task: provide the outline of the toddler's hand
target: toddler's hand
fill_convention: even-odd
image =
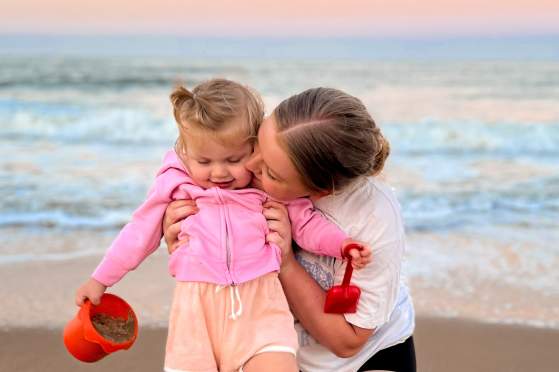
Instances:
[[[75,302],[77,306],[82,306],[87,298],[95,305],[99,305],[101,297],[105,291],[107,287],[91,277],[89,280],[78,288],[75,298]]]
[[[356,244],[360,246],[360,249],[356,248],[350,249],[347,253],[351,258],[351,262],[354,269],[360,269],[364,267],[372,261],[372,251],[370,247],[366,244],[361,242],[355,241],[351,239],[347,239],[343,244],[344,248],[349,244]]]

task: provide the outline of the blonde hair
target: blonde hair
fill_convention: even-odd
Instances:
[[[360,100],[340,90],[329,88],[313,88],[291,97],[280,103],[273,113],[277,126],[279,140],[297,169],[305,185],[313,191],[333,191],[342,189],[358,177],[380,173],[390,152],[389,144]]]
[[[232,140],[238,140],[239,136],[245,140],[254,142],[264,115],[264,107],[259,95],[250,88],[226,79],[213,79],[200,84],[190,91],[183,86],[177,86],[171,94],[170,98],[173,108],[173,112],[179,131],[179,136],[175,145],[175,150],[180,158],[184,160],[186,153],[186,138],[190,131],[201,132],[206,135],[211,135],[216,139],[227,144]],[[231,124],[236,119],[240,119],[238,127],[232,129]]]

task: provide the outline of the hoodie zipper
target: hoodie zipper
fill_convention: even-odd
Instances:
[[[220,191],[216,187],[216,192],[222,205],[225,227],[225,238],[226,260],[227,270],[226,274],[231,285],[236,285],[232,277],[231,268],[231,249],[230,244],[228,224],[229,218],[228,210]]]

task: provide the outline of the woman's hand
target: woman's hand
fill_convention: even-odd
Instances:
[[[76,305],[81,307],[85,302],[86,299],[88,299],[95,305],[99,305],[101,297],[105,291],[107,287],[91,277],[87,282],[80,286],[76,292],[75,299]]]
[[[287,209],[284,204],[274,201],[268,201],[263,204],[263,214],[267,220],[268,227],[270,231],[266,237],[267,242],[276,244],[281,249],[282,261],[282,267],[290,262],[294,257],[292,249],[292,245],[291,225]]]
[[[197,213],[199,211],[194,200],[178,200],[170,203],[167,208],[163,220],[163,232],[169,255],[174,252],[178,247],[188,242],[188,239],[178,240],[178,237],[180,230],[181,221],[186,218]]]

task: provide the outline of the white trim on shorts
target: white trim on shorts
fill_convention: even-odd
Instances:
[[[269,345],[264,347],[255,353],[254,355],[257,355],[266,352],[283,352],[290,353],[296,356],[296,350],[291,347],[279,345]]]
[[[195,371],[188,370],[184,370],[174,369],[166,367],[164,367],[164,372],[193,372]],[[212,371],[214,371],[213,369]],[[215,371],[217,371],[216,369]]]
[[[267,352],[283,352],[290,353],[296,356],[296,350],[291,347],[280,345],[269,345],[264,347],[255,353],[251,358],[255,356],[256,355]],[[164,372],[189,372],[186,370],[181,370],[164,367]],[[243,366],[239,367],[239,372],[243,372]]]
[[[251,358],[259,354],[267,352],[283,352],[290,353],[296,356],[296,350],[291,347],[280,345],[269,345],[264,347],[255,353]],[[240,367],[238,372],[243,372],[243,368],[244,364]],[[171,371],[169,372],[173,372],[175,371]]]

